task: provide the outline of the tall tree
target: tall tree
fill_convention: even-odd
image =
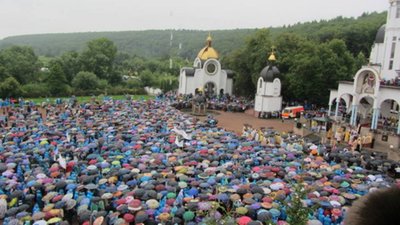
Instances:
[[[67,80],[64,73],[62,61],[58,59],[55,59],[50,61],[49,66],[50,73],[47,79],[47,82],[50,93],[54,96],[64,96],[68,94],[68,92],[69,86],[68,88]]]
[[[78,52],[74,51],[68,51],[70,52],[66,52],[61,56],[61,60],[63,68],[64,73],[68,83],[71,84],[72,80],[81,69],[81,63],[79,59],[79,55]]]
[[[113,64],[117,51],[116,47],[112,41],[106,38],[100,38],[88,42],[87,45],[86,50],[82,52],[80,59],[81,59],[82,65],[84,71],[92,72],[97,75],[101,79],[109,79],[109,75],[113,72]]]
[[[251,36],[246,40],[246,44],[244,48],[239,50],[232,54],[232,56],[224,59],[224,63],[228,68],[232,68],[236,73],[236,78],[235,89],[236,93],[247,96],[253,96],[255,93],[255,86],[257,82],[259,75],[261,71],[267,64],[267,60],[268,56],[271,51],[272,42],[269,30],[265,29],[257,30],[255,34]]]
[[[0,51],[0,56],[4,69],[3,73],[7,76],[13,76],[20,84],[25,84],[33,80],[35,73],[39,71],[40,64],[39,63],[38,58],[31,47],[21,46],[13,46]],[[1,77],[4,78],[5,76]]]

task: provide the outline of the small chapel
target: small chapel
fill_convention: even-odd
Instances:
[[[194,95],[201,92],[210,97],[218,95],[228,94],[231,95],[233,90],[233,79],[234,73],[230,70],[223,69],[219,60],[219,55],[217,51],[212,47],[212,38],[210,33],[207,38],[205,47],[200,50],[195,59],[192,67],[185,67],[181,68],[180,72],[179,81],[179,85],[178,94],[192,94]]]
[[[257,83],[257,91],[255,97],[255,111],[259,116],[264,113],[281,111],[282,105],[281,86],[281,82],[279,78],[280,73],[278,69],[275,65],[276,58],[274,52],[273,48],[272,52],[268,58],[268,62],[267,64],[260,73],[260,76]]]

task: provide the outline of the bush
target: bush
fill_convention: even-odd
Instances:
[[[3,81],[0,85],[0,89],[1,97],[5,98],[6,97],[14,97],[21,96],[22,92],[20,83],[13,77],[9,77]]]
[[[104,94],[104,90],[101,90],[97,89],[95,90],[74,90],[73,94],[76,96],[90,96],[94,95],[97,96],[103,94]]]
[[[144,90],[144,88],[131,88],[133,89],[123,87],[121,86],[118,86],[114,87],[109,87],[105,89],[85,90],[74,90],[73,94],[77,96],[88,96],[97,95],[95,96],[102,95],[123,95],[127,94],[132,95],[145,95],[146,93]]]
[[[94,73],[81,71],[76,75],[72,81],[72,86],[77,90],[91,90],[96,89],[99,85],[99,80],[97,76]]]
[[[50,92],[48,88],[45,84],[41,83],[32,83],[24,85],[22,88],[21,87],[24,97],[35,98],[42,97],[46,97],[50,96]]]
[[[126,81],[126,86],[131,89],[134,88],[138,88],[143,87],[143,85],[140,79],[138,78],[133,78]]]
[[[98,82],[98,89],[103,90],[105,90],[108,86],[108,81],[104,79],[100,79]]]

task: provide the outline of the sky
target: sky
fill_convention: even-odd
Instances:
[[[10,36],[29,34],[110,31],[142,30],[155,29],[185,29],[206,30],[275,27],[309,21],[334,18],[338,16],[351,17],[358,17],[364,12],[381,12],[387,10],[389,6],[388,0],[0,0],[0,39]]]

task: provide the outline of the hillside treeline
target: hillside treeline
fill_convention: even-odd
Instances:
[[[141,92],[143,86],[155,86],[167,90],[177,87],[180,66],[191,65],[197,53],[204,45],[208,32],[186,30],[147,31],[107,32],[29,35],[10,37],[0,41],[0,93],[3,97],[11,95],[42,96],[58,96],[72,94],[96,94],[100,92],[119,93]],[[235,84],[235,95],[254,96],[255,86],[260,70],[267,64],[266,60],[273,46],[276,50],[277,64],[281,72],[281,78],[283,85],[282,93],[285,100],[308,101],[319,104],[326,104],[329,88],[336,88],[339,80],[349,80],[360,67],[366,62],[378,28],[386,21],[386,13],[368,13],[356,18],[344,18],[340,17],[327,21],[316,21],[275,28],[226,30],[212,31],[213,46],[219,51],[223,67],[236,71]],[[50,57],[49,61],[38,60],[40,55]],[[174,58],[171,69],[169,58]]]

